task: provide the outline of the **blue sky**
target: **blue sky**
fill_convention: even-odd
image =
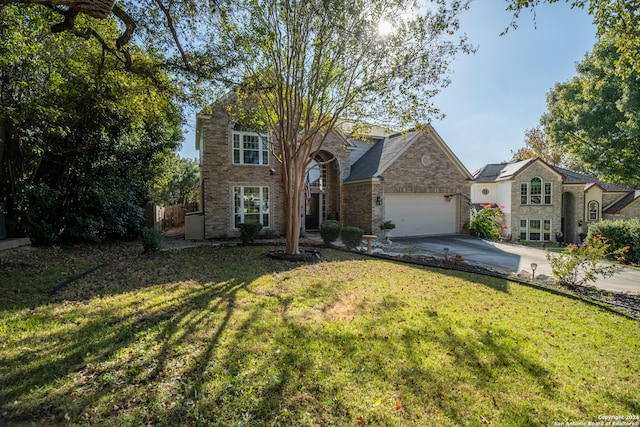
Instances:
[[[506,0],[475,0],[461,18],[461,29],[478,48],[477,54],[460,56],[450,66],[452,83],[433,101],[447,116],[432,123],[436,130],[471,173],[487,163],[497,163],[511,158],[512,152],[524,145],[525,130],[537,126],[540,117],[546,110],[546,95],[557,82],[563,82],[575,76],[575,64],[583,59],[595,42],[596,29],[585,10],[571,8],[564,3],[540,6],[536,10],[535,22],[531,13],[523,13],[518,21],[519,27],[503,36],[499,34],[511,23],[511,14],[505,11]],[[195,159],[194,133],[189,129],[185,129],[185,138],[180,156]],[[196,117],[190,117],[188,122],[192,128]]]

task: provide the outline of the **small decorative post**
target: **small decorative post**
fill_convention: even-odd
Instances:
[[[538,266],[537,263],[531,263],[532,275],[532,280],[535,280],[535,270],[536,270]]]

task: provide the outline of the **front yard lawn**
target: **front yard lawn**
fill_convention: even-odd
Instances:
[[[29,290],[29,282],[16,286],[16,269],[30,270],[28,259],[22,267],[0,262],[0,296],[0,325],[0,422],[34,422],[38,425],[127,425],[210,426],[332,425],[545,426],[563,422],[599,422],[599,416],[640,415],[640,323],[581,301],[522,286],[506,280],[413,266],[323,248],[322,261],[314,264],[294,264],[265,257],[269,247],[244,247],[227,249],[201,248],[121,257],[51,295],[47,294],[60,279],[59,267],[53,277],[44,266],[30,276],[38,291]],[[82,257],[71,261],[67,273],[90,267]],[[30,249],[24,253],[37,254],[42,249]],[[104,262],[96,256],[90,264]]]

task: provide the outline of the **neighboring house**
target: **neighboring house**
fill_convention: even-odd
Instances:
[[[471,187],[471,200],[477,210],[487,205],[500,207],[504,214],[506,228],[503,234],[507,239],[515,241],[556,241],[556,234],[562,233],[565,242],[580,242],[580,234],[588,232],[588,224],[603,219],[627,219],[640,216],[640,192],[627,189],[618,185],[605,183],[593,177],[550,165],[539,159],[529,159],[512,163],[490,164],[483,167],[474,174],[474,182]]]
[[[359,140],[351,138],[348,124],[343,123],[340,129],[330,131],[308,174],[301,220],[306,230],[318,230],[323,220],[336,219],[345,225],[361,227],[365,232],[381,235],[380,224],[389,219],[397,225],[393,236],[435,235],[460,232],[468,219],[468,204],[471,175],[433,129],[395,133],[373,125],[366,132],[358,131]],[[285,206],[282,169],[275,144],[269,144],[270,137],[237,126],[223,101],[212,106],[212,113],[198,115],[196,126],[196,148],[200,153],[201,183],[200,209],[204,212],[205,238],[238,235],[238,224],[248,221],[260,221],[264,228],[282,234],[285,230]]]

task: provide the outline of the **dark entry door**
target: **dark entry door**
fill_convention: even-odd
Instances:
[[[306,200],[305,217],[305,230],[318,230],[320,223],[319,224],[320,216],[320,194],[316,193],[311,195],[311,199]]]

